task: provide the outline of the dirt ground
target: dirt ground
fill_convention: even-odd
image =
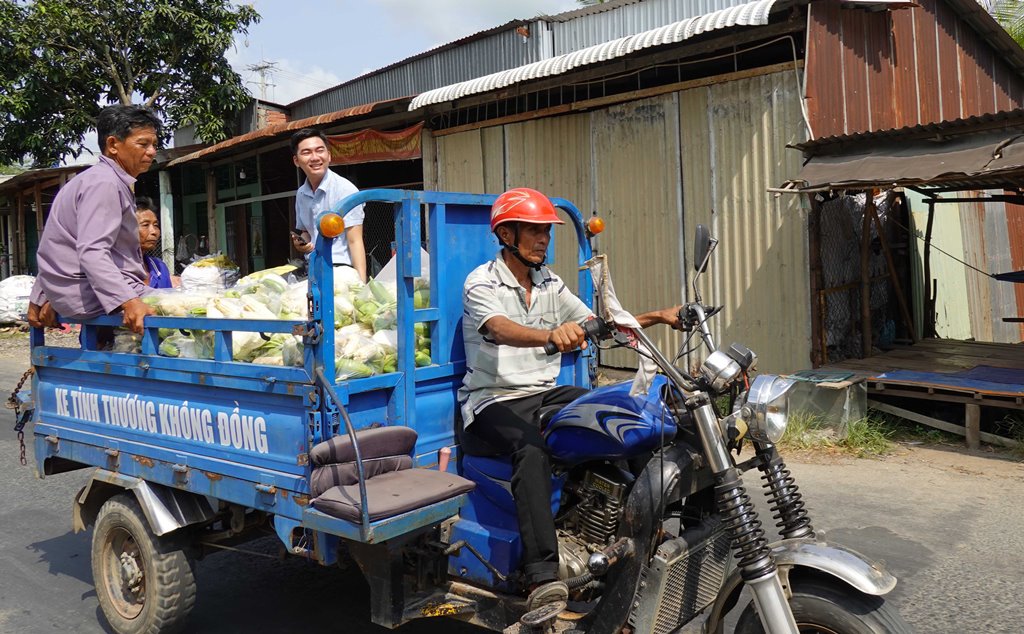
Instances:
[[[0,327],[0,359],[25,361],[27,367],[29,356],[29,350],[27,326],[11,325]],[[53,329],[47,332],[46,336],[48,344],[62,347],[74,345],[78,345],[78,335],[77,331],[66,332]]]

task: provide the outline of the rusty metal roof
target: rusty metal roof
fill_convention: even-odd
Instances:
[[[404,106],[410,101],[411,97],[400,98],[363,104],[337,111],[279,124],[271,125],[221,142],[172,160],[167,163],[165,167],[171,167],[195,160],[233,147],[240,148],[244,145],[258,140],[287,134],[296,130],[309,127],[319,127],[345,119],[359,117],[393,105]]]
[[[900,128],[825,137],[790,146],[803,152],[805,157],[827,154],[836,154],[864,147],[869,144],[893,140],[909,141],[921,139],[930,139],[941,141],[957,135],[974,134],[988,130],[999,130],[1024,126],[1024,108],[1000,112]]]
[[[38,182],[47,181],[62,174],[67,174],[74,175],[92,166],[92,164],[82,164],[62,167],[51,168],[33,169],[22,172],[6,180],[0,182],[0,195],[5,195],[26,189]]]
[[[801,190],[890,188],[900,186],[956,191],[960,190],[1016,188],[1024,181],[1024,109],[902,129],[828,138],[796,146],[809,157],[797,179]]]

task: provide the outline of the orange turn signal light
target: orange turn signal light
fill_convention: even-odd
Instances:
[[[344,233],[345,225],[343,218],[339,215],[335,213],[328,213],[321,218],[319,226],[321,235],[328,238],[335,238]]]
[[[588,232],[592,235],[596,235],[602,233],[605,228],[605,224],[603,220],[599,217],[594,216],[587,223],[587,228]]]

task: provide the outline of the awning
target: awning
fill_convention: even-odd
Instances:
[[[267,126],[250,132],[246,134],[234,137],[173,160],[167,163],[166,167],[171,167],[219,152],[223,150],[263,138],[281,135],[304,128],[321,126],[344,119],[365,115],[388,106],[407,104],[411,97],[403,97],[382,101],[369,103],[333,112],[284,123]]]
[[[80,172],[92,166],[94,163],[52,168],[42,168],[29,170],[20,173],[0,183],[0,195],[12,195],[33,187],[38,183],[45,182],[62,175],[66,175],[68,179]]]
[[[936,140],[922,139],[911,141],[887,140],[847,152],[812,156],[805,164],[797,179],[801,191],[816,191],[830,189],[855,189],[888,188],[899,186],[924,186],[948,190],[999,188],[1024,185],[1024,131],[1005,129]]]
[[[453,84],[424,92],[413,99],[409,107],[410,112],[430,105],[452,101],[468,96],[492,91],[523,82],[559,75],[584,66],[623,57],[640,50],[662,45],[678,43],[700,34],[736,26],[752,26],[768,24],[770,13],[776,0],[758,0],[740,5],[689,18],[660,27],[533,63],[474,79]]]

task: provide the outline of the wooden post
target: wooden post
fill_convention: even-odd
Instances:
[[[980,449],[980,405],[970,403],[965,405],[965,421],[966,441],[968,449],[975,450]]]
[[[40,238],[43,230],[45,221],[42,206],[42,191],[39,183],[37,183],[34,188],[34,202],[36,218],[37,244],[38,246],[38,238]]]
[[[890,273],[890,277],[898,302],[901,314],[910,334],[911,338],[914,343],[918,342],[913,322],[896,270],[895,264],[883,226],[879,217],[875,206],[872,205],[867,208],[877,229],[883,251]]]
[[[173,220],[173,197],[170,174],[167,170],[161,170],[159,174],[159,215],[161,227],[161,258],[173,273],[175,266],[174,258],[175,254],[174,243],[175,238]]]
[[[872,348],[871,314],[870,303],[871,282],[870,265],[870,237],[871,215],[874,211],[873,191],[867,191],[866,196],[866,204],[862,220],[862,230],[860,255],[861,259],[861,298],[862,358],[867,358],[871,356]]]
[[[931,198],[928,202],[928,209],[923,260],[923,274],[926,291],[924,304],[925,312],[923,324],[923,337],[928,338],[935,338],[935,304],[936,296],[934,283],[931,278],[930,261],[930,254],[935,206],[935,200]]]
[[[206,171],[207,206],[208,226],[207,243],[209,252],[221,251],[216,210],[217,194],[217,185],[216,176],[214,168],[209,167]]]
[[[26,247],[25,240],[25,218],[24,197],[22,193],[18,192],[16,196],[16,206],[17,228],[15,247],[17,255],[17,269],[19,274],[24,274],[26,271],[26,266],[25,251]]]
[[[810,295],[813,306],[812,313],[812,342],[811,359],[812,367],[819,367],[827,362],[827,342],[825,334],[825,320],[824,299],[821,295],[822,279],[820,221],[821,207],[813,194],[798,194],[808,196],[810,204],[810,212],[808,216],[809,248],[810,280]]]

